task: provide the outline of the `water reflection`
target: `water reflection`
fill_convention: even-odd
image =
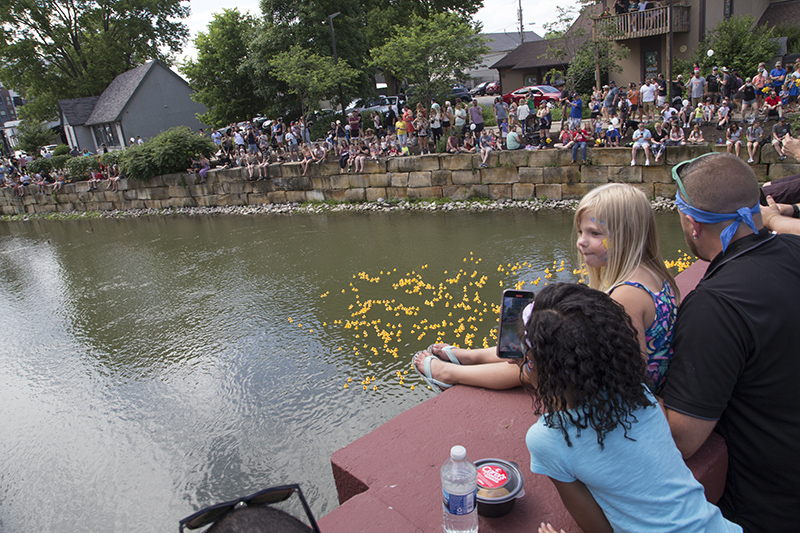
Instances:
[[[413,270],[435,285],[469,266],[491,277],[483,293],[487,301],[500,294],[498,279],[511,283],[566,259],[569,266],[560,276],[569,277],[573,258],[570,213],[481,213],[223,217],[11,223],[0,226],[0,423],[1,529],[10,533],[37,530],[165,530],[197,508],[281,483],[299,482],[318,517],[338,505],[329,464],[331,453],[431,395],[425,389],[399,385],[395,372],[407,369],[411,354],[433,341],[405,333],[395,347],[399,356],[368,351],[377,338],[359,339],[335,321],[351,319],[350,305],[368,299],[410,299],[391,284]],[[676,216],[659,217],[666,257],[675,257],[683,242]],[[441,320],[449,310],[421,306],[418,317],[384,317],[407,328],[420,319]],[[503,278],[496,265],[528,261],[525,272]],[[380,283],[360,283],[352,277],[361,271],[376,276],[387,271]],[[379,390],[361,391],[360,380],[372,375]],[[479,326],[478,338],[488,334],[489,320]],[[349,376],[359,388],[342,389]]]

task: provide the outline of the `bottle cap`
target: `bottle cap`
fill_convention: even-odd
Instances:
[[[466,459],[466,452],[465,447],[458,445],[451,447],[450,457],[455,461],[460,461]]]

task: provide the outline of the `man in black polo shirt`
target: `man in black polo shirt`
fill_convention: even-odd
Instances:
[[[719,504],[725,517],[743,526],[745,531],[795,531],[800,521],[800,330],[794,310],[800,297],[800,237],[792,235],[773,235],[763,229],[759,206],[759,187],[754,173],[744,161],[730,154],[711,154],[675,167],[679,188],[676,199],[687,244],[696,256],[711,262],[704,277],[680,306],[674,333],[674,353],[663,395],[667,416],[676,443],[686,459],[694,454],[713,430],[721,434],[727,442],[729,457],[726,486]]]

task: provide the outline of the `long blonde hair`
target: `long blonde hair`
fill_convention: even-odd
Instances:
[[[608,292],[621,282],[628,280],[639,266],[644,266],[654,274],[669,282],[678,300],[679,292],[674,278],[665,265],[660,250],[653,211],[645,194],[634,186],[618,183],[611,183],[591,190],[579,203],[574,219],[574,227],[576,231],[582,216],[592,209],[596,220],[601,221],[608,235],[607,240],[608,259],[605,266],[597,268],[586,266],[590,287],[603,291]],[[579,251],[578,256],[579,264],[583,261]]]

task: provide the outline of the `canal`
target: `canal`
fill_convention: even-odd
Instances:
[[[409,366],[412,354],[440,338],[465,346],[491,343],[501,289],[521,285],[534,290],[548,282],[577,280],[570,212],[394,213],[232,217],[156,217],[49,222],[39,221],[0,223],[0,532],[58,531],[174,530],[179,519],[204,506],[282,483],[300,483],[318,518],[338,506],[329,460],[333,452],[432,395]],[[676,214],[657,214],[664,257],[676,260],[684,244]]]

